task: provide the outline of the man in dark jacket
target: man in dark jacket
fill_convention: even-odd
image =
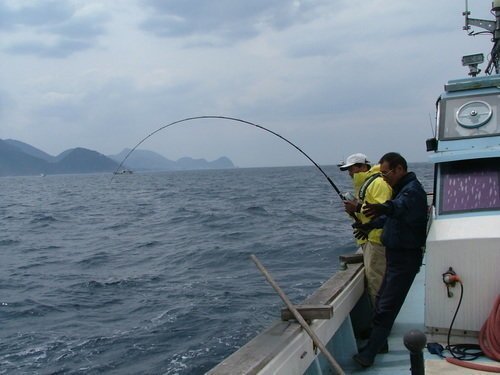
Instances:
[[[380,160],[380,173],[386,181],[393,189],[393,198],[382,204],[366,204],[363,213],[370,217],[379,217],[378,221],[383,221],[382,243],[386,246],[386,271],[377,297],[373,322],[373,328],[368,343],[353,359],[363,367],[370,367],[373,363],[376,355],[386,345],[388,337],[394,322],[402,306],[413,281],[421,266],[426,236],[427,212],[427,199],[425,191],[413,172],[407,172],[407,162],[400,154],[391,152],[384,155]]]

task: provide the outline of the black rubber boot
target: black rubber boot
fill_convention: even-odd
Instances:
[[[368,343],[361,352],[353,356],[353,360],[363,367],[370,367],[373,365],[375,357],[384,347],[387,343],[387,339],[390,333],[390,329],[378,326],[375,326],[372,330]]]

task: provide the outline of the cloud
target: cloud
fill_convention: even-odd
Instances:
[[[4,2],[0,2],[0,28],[4,30],[13,30],[22,26],[35,27],[41,27],[64,22],[72,17],[73,10],[67,2],[55,1],[44,1],[42,2],[36,2],[24,7],[10,7]]]
[[[10,46],[5,49],[8,52],[20,55],[35,55],[40,57],[61,58],[67,57],[78,51],[86,50],[92,47],[91,43],[87,41],[74,40],[70,39],[60,39],[53,45],[42,42],[29,41],[17,43]]]
[[[11,34],[12,42],[4,46],[4,50],[10,53],[17,54],[33,55],[48,58],[65,58],[77,52],[95,48],[97,38],[105,33],[105,24],[110,18],[102,7],[89,4],[77,7],[66,0],[35,2],[21,7],[9,7],[3,2],[0,6],[0,28]]]
[[[250,39],[267,29],[284,30],[295,24],[312,20],[315,13],[326,0],[314,2],[307,1],[271,0],[255,0],[242,2],[231,0],[212,1],[208,0],[173,0],[169,1],[155,0],[143,0],[149,15],[140,25],[144,30],[160,37],[170,37],[175,38],[195,36],[211,42],[215,45],[229,45],[238,41]]]

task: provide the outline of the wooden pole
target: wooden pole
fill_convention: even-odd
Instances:
[[[292,313],[296,319],[308,334],[316,346],[319,348],[333,368],[339,375],[344,375],[345,373],[315,333],[310,327],[297,310],[291,302],[286,295],[277,284],[269,273],[265,268],[260,262],[255,255],[252,254],[251,257],[252,261],[256,264],[257,267],[262,273],[266,279],[271,285],[279,295],[288,308]]]

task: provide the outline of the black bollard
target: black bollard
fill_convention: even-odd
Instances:
[[[425,334],[418,330],[411,330],[404,335],[404,344],[410,352],[411,374],[414,375],[425,375],[425,368],[422,349],[423,350],[426,344],[426,338]]]

